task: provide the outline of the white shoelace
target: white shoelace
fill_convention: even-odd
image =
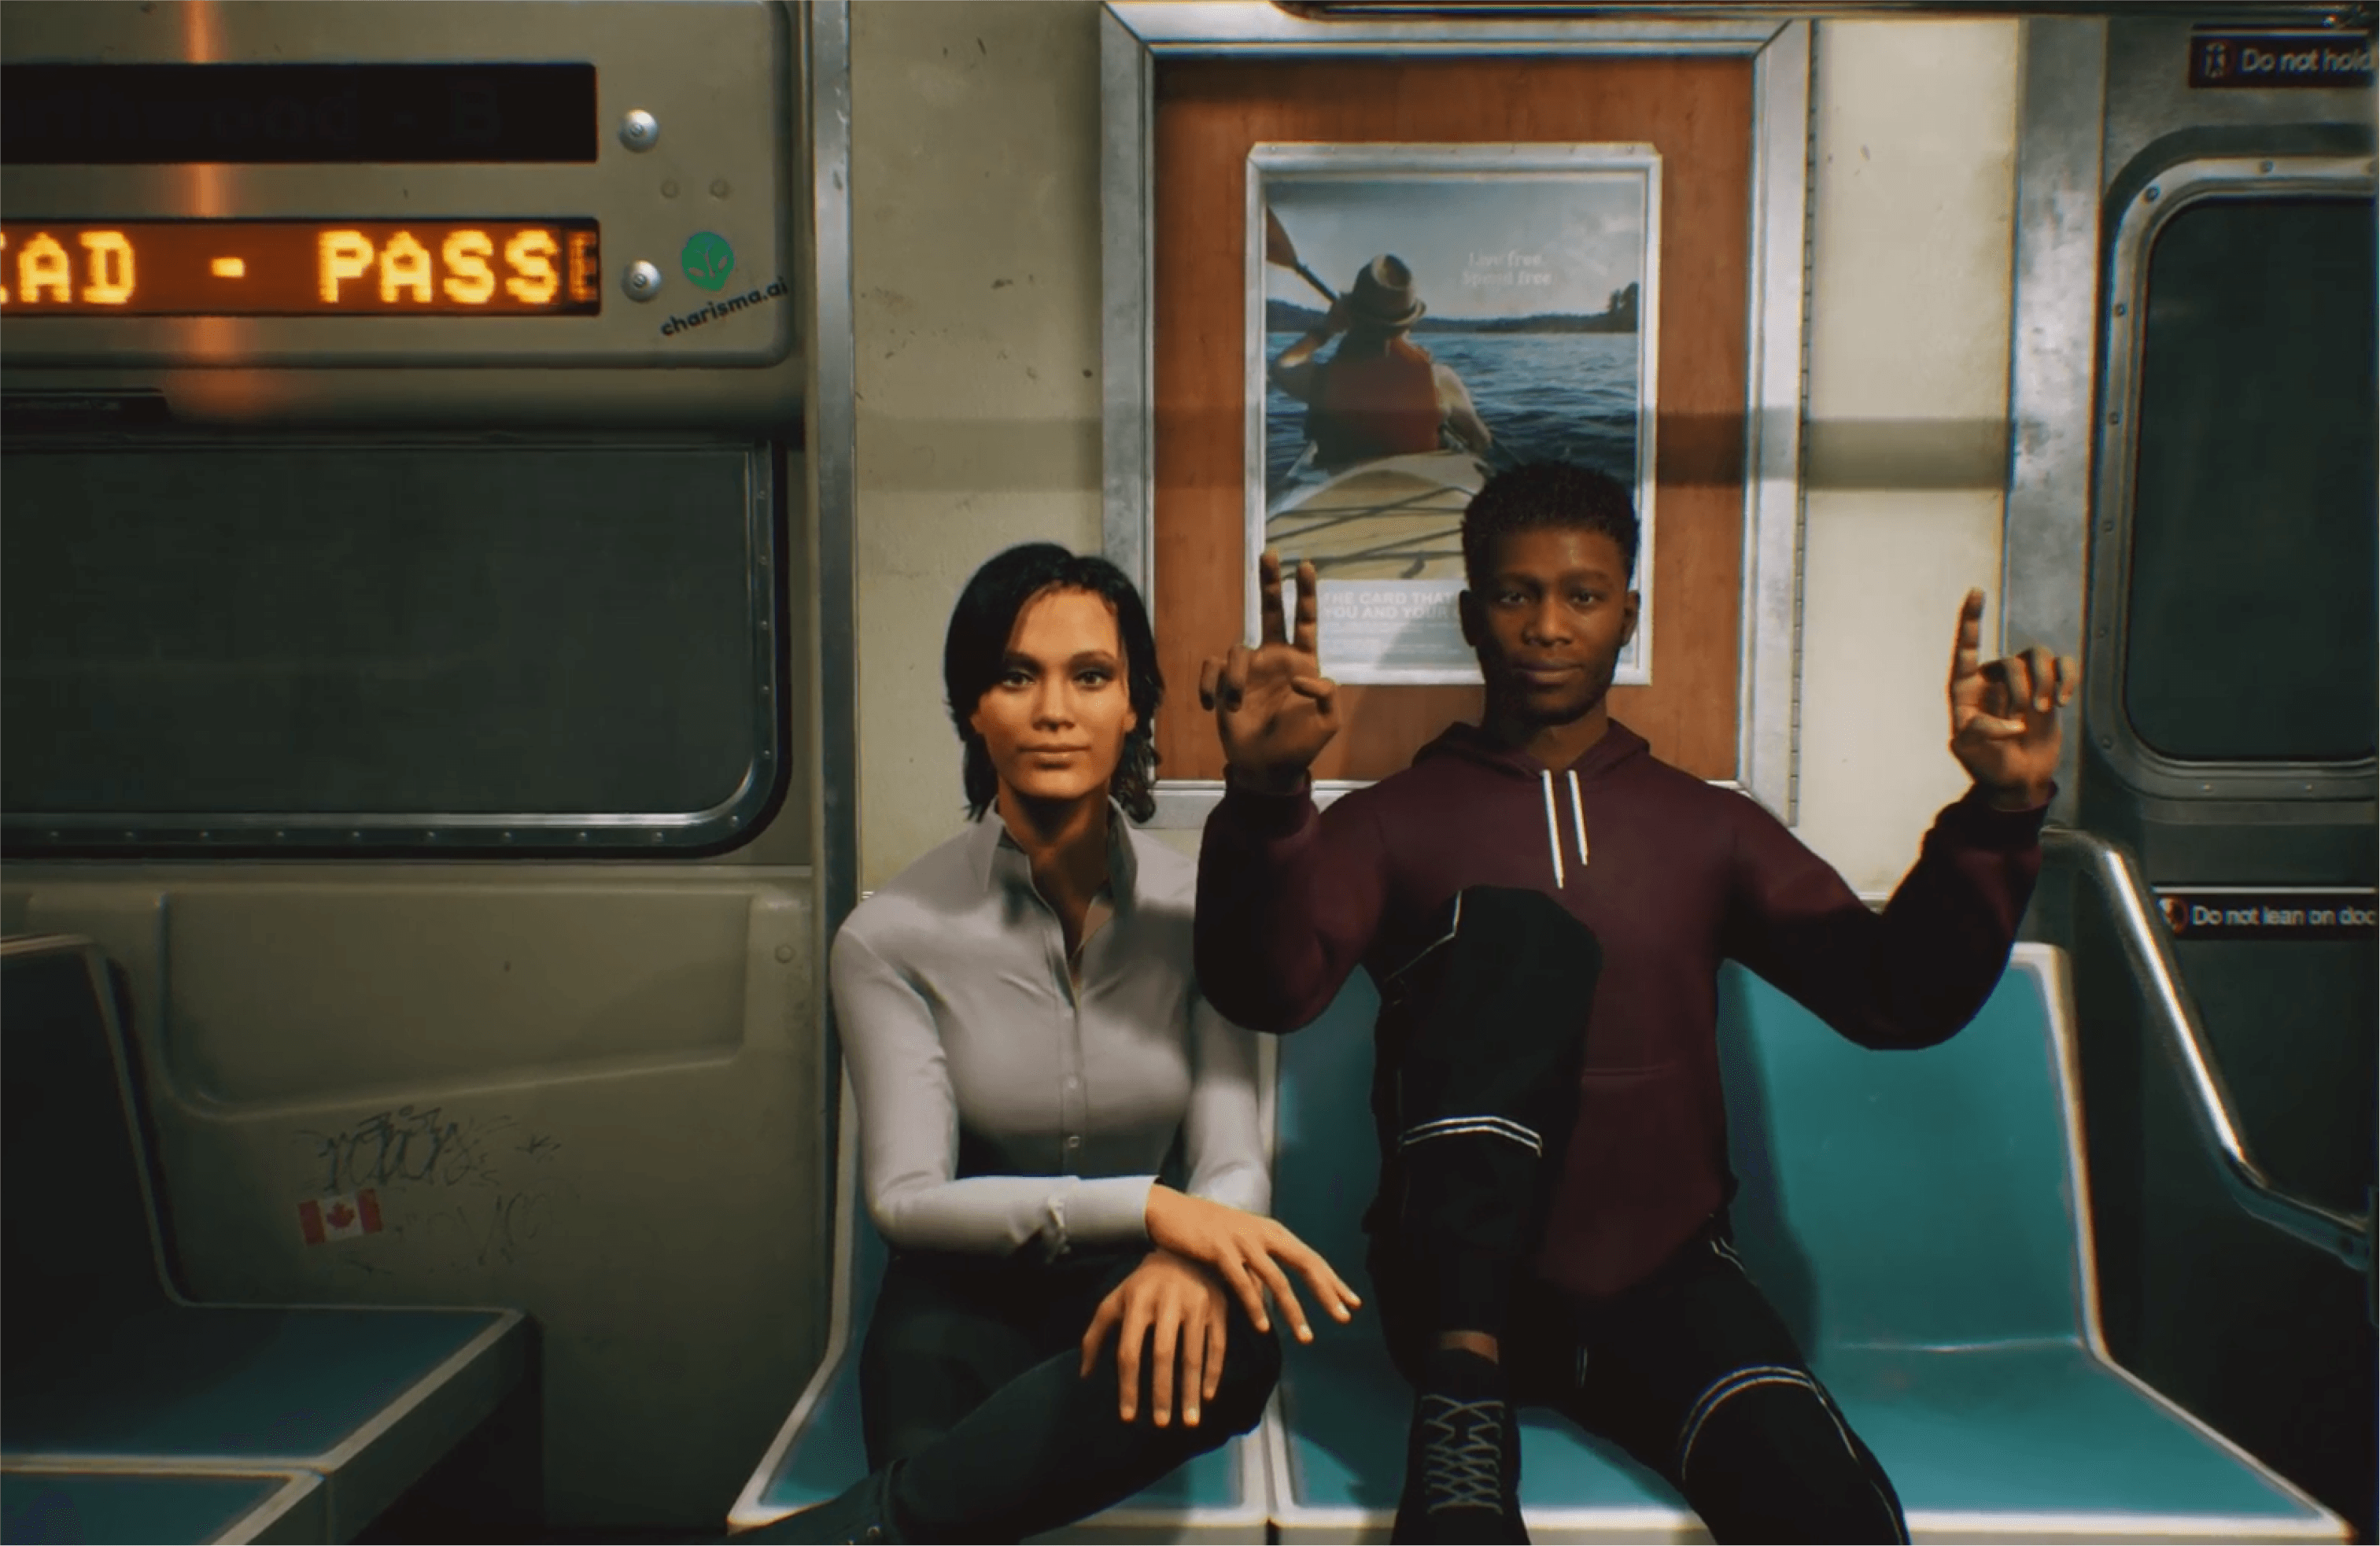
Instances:
[[[1427,1432],[1423,1460],[1426,1512],[1433,1514],[1451,1508],[1479,1508],[1500,1512],[1503,1506],[1501,1479],[1503,1423],[1508,1420],[1506,1406],[1502,1400],[1463,1402],[1431,1394],[1422,1398],[1424,1430]]]

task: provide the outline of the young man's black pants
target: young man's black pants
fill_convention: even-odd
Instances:
[[[1581,1306],[1536,1280],[1523,1284],[1503,1324],[1500,1362],[1513,1403],[1555,1408],[1590,1432],[1612,1441],[1679,1490],[1718,1542],[1890,1542],[1909,1540],[1897,1494],[1879,1464],[1808,1369],[1792,1337],[1746,1273],[1721,1232],[1701,1233],[1648,1278],[1609,1301]],[[1422,1296],[1377,1246],[1372,1260],[1377,1306],[1394,1361],[1418,1386],[1434,1328],[1413,1318]]]
[[[1196,1428],[1183,1424],[1178,1405],[1167,1428],[1151,1422],[1153,1359],[1146,1344],[1135,1421],[1122,1422],[1113,1333],[1090,1374],[1078,1377],[1080,1340],[1100,1301],[1137,1267],[1148,1252],[1138,1248],[1075,1253],[1057,1262],[902,1254],[889,1263],[861,1356],[863,1426],[871,1471],[901,1461],[892,1491],[901,1537],[920,1541],[1014,1541],[1089,1516],[1130,1497],[1189,1459],[1256,1427],[1278,1379],[1281,1353],[1273,1334],[1257,1332],[1234,1304],[1221,1382]]]
[[[1576,1106],[1582,1037],[1603,962],[1599,942],[1554,898],[1534,892],[1474,887],[1450,901],[1438,939],[1384,985],[1375,1100],[1384,1152],[1383,1190],[1370,1218],[1377,1299],[1394,1357],[1421,1397],[1407,1463],[1427,1470],[1408,1479],[1398,1539],[1444,1539],[1444,1528],[1521,1538],[1512,1512],[1518,1455],[1509,1416],[1498,1418],[1493,1386],[1441,1344],[1452,1333],[1495,1337],[1503,1400],[1553,1406],[1621,1445],[1679,1488],[1718,1540],[1900,1541],[1908,1538],[1891,1484],[1807,1368],[1791,1337],[1735,1259],[1718,1220],[1647,1279],[1607,1302],[1569,1303],[1528,1272]],[[1500,1431],[1502,1519],[1486,1495]]]

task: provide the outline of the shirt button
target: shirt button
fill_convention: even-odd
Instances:
[[[1066,1139],[1066,1147],[1070,1150],[1079,1150],[1082,1141],[1079,1135],[1070,1135]]]
[[[1065,1088],[1070,1090],[1078,1088],[1080,1082],[1078,1077],[1072,1076],[1065,1077],[1064,1084]]]

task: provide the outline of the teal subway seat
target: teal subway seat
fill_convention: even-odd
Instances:
[[[0,1091],[5,1091],[5,1347],[0,1362],[0,1466],[9,1477],[10,1540],[92,1540],[74,1520],[137,1518],[200,1530],[201,1516],[238,1491],[227,1482],[273,1472],[312,1478],[318,1485],[258,1526],[312,1519],[313,1539],[349,1540],[480,1426],[526,1378],[529,1327],[513,1309],[195,1304],[179,1295],[169,1273],[127,1048],[104,958],[88,941],[54,936],[7,941],[0,949]],[[268,1539],[237,1534],[142,1534],[149,1540]]]
[[[2345,1523],[2110,1361],[2100,1338],[2062,955],[2024,943],[1977,1021],[1940,1048],[1882,1053],[1852,1046],[1767,984],[1730,965],[1722,978],[1720,1041],[1740,1193],[1732,1211],[1741,1252],[1841,1406],[1893,1479],[1916,1540],[2344,1540]],[[1388,1362],[1373,1316],[1344,1328],[1318,1322],[1313,1346],[1287,1345],[1279,1425],[1268,1452],[1281,1540],[1385,1540],[1398,1495],[1411,1394]],[[1276,1199],[1281,1218],[1366,1291],[1359,1219],[1376,1180],[1377,1150],[1367,1102],[1376,994],[1360,974],[1321,1020],[1281,1041],[1277,1097]],[[1523,1510],[1537,1541],[1707,1539],[1675,1491],[1621,1452],[1547,1412],[1524,1418]]]
[[[728,1517],[731,1529],[753,1528],[837,1495],[867,1473],[861,1419],[858,1357],[886,1260],[885,1248],[858,1196],[856,1103],[846,1080],[838,1146],[835,1239],[829,1342],[821,1363],[749,1479]],[[1269,1506],[1263,1456],[1267,1430],[1278,1419],[1269,1409],[1258,1429],[1194,1458],[1140,1493],[1101,1515],[1041,1539],[1053,1541],[1150,1542],[1265,1542]]]
[[[0,1464],[0,1540],[10,1542],[144,1543],[171,1541],[214,1542],[312,1542],[329,1539],[324,1487],[319,1475],[303,1471],[236,1472],[145,1471]]]

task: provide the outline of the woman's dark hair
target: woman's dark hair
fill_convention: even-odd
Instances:
[[[1155,812],[1153,787],[1157,760],[1152,735],[1164,688],[1149,621],[1140,595],[1124,573],[1103,556],[1074,554],[1055,543],[1035,542],[1010,548],[985,563],[967,582],[953,610],[944,646],[944,676],[950,712],[964,744],[963,779],[971,819],[979,819],[996,797],[998,778],[982,738],[968,724],[983,696],[1002,678],[1010,638],[1027,603],[1047,590],[1075,590],[1097,595],[1111,604],[1116,619],[1129,701],[1137,722],[1124,740],[1110,793],[1133,821],[1147,822]]]

